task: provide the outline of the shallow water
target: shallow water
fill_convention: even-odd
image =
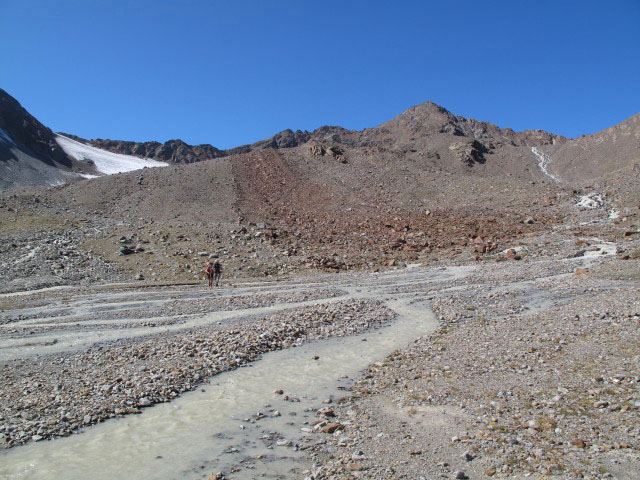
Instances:
[[[249,366],[213,377],[210,385],[186,394],[171,402],[145,409],[143,414],[110,421],[89,428],[83,433],[65,438],[35,443],[9,450],[0,454],[0,474],[7,478],[34,479],[102,479],[125,478],[147,479],[206,478],[212,473],[242,465],[241,471],[232,474],[234,478],[291,478],[292,474],[309,467],[303,454],[295,449],[296,444],[305,445],[322,439],[323,433],[306,433],[300,430],[304,423],[315,419],[314,413],[305,410],[324,406],[322,400],[341,395],[339,387],[344,386],[361,370],[437,327],[436,322],[425,302],[412,295],[387,300],[386,304],[400,314],[390,325],[360,335],[330,339],[267,354]],[[276,389],[284,390],[285,394],[300,401],[285,401],[283,396],[273,394]],[[275,446],[276,438],[292,441],[294,446]],[[248,422],[258,411],[267,414],[267,418]],[[269,417],[277,409],[282,416]]]
[[[175,332],[187,328],[243,319],[252,316],[270,314],[289,309],[314,305],[328,301],[340,301],[346,299],[346,295],[327,299],[313,300],[291,303],[279,303],[265,307],[217,311],[206,314],[194,315],[182,315],[162,317],[150,317],[139,319],[95,320],[99,324],[126,323],[147,323],[164,319],[179,318],[185,320],[177,324],[157,326],[153,327],[145,326],[123,329],[89,329],[85,331],[69,330],[53,330],[41,333],[36,333],[27,337],[5,338],[0,341],[0,361],[6,361],[62,352],[79,350],[97,343],[137,337],[154,334]],[[79,312],[69,316],[69,323],[62,319],[55,325],[62,328],[68,325],[91,325],[92,320],[73,321],[74,316],[88,314],[84,309]],[[50,324],[38,323],[32,319],[0,326],[0,331],[4,328],[15,328],[25,325],[29,327],[50,326]]]

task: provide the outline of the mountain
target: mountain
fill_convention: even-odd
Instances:
[[[74,163],[57,143],[55,134],[31,115],[12,97],[5,91],[0,88],[0,188],[6,188],[15,184],[30,185],[52,185],[65,183],[75,176],[73,173]]]
[[[259,276],[315,268],[334,270],[367,267],[396,262],[430,261],[443,257],[499,258],[499,252],[532,235],[555,231],[578,221],[580,231],[594,226],[630,228],[640,215],[637,159],[637,116],[602,132],[573,140],[536,129],[520,132],[456,115],[432,102],[415,106],[379,126],[357,131],[326,125],[313,131],[285,130],[268,139],[223,151],[209,145],[192,146],[180,141],[138,143],[113,140],[86,140],[66,134],[54,134],[41,127],[52,148],[60,147],[72,166],[36,160],[73,181],[59,187],[0,192],[0,222],[13,231],[22,228],[24,245],[61,241],[56,232],[63,225],[73,225],[74,243],[132,277],[139,272],[162,281],[197,278],[200,253],[223,255],[230,270]],[[34,256],[34,271],[50,277],[53,265],[70,263],[69,271],[55,270],[55,276],[84,277],[82,261],[68,256],[61,264]],[[4,119],[2,142],[16,150],[18,134]],[[587,209],[578,205],[584,195],[594,195],[599,208]],[[32,183],[50,184],[49,177],[30,177]],[[101,175],[89,180],[80,176]]]
[[[0,167],[3,173],[0,187],[61,184],[82,177],[117,173],[148,167],[195,163],[210,160],[233,159],[260,152],[280,152],[293,163],[306,162],[308,158],[329,159],[354,167],[362,162],[379,163],[392,166],[401,160],[410,163],[414,184],[424,175],[430,178],[444,174],[461,176],[461,181],[470,175],[477,179],[506,175],[524,182],[531,181],[559,182],[568,186],[607,178],[631,171],[638,162],[639,114],[597,134],[571,139],[540,130],[528,130],[521,132],[453,114],[443,107],[431,102],[417,105],[376,127],[355,131],[336,126],[323,126],[313,131],[285,130],[267,139],[223,151],[209,144],[190,145],[180,140],[139,142],[103,139],[88,140],[69,134],[56,134],[39,122],[4,91],[0,91]],[[400,173],[396,171],[384,180],[394,183]],[[399,186],[401,196],[412,190],[411,186]]]
[[[412,108],[378,127],[366,129],[361,132],[350,130],[337,126],[323,126],[311,132],[287,129],[267,139],[226,150],[220,150],[208,144],[193,146],[187,144],[180,140],[171,140],[162,144],[158,142],[134,142],[98,139],[88,140],[68,134],[63,135],[76,140],[112,152],[149,158],[176,163],[189,163],[267,149],[283,149],[299,147],[310,142],[333,145],[337,144],[352,147],[365,147],[390,145],[407,142],[437,134],[443,134],[485,140],[494,140],[497,145],[530,146],[564,143],[566,138],[539,130],[516,132],[510,129],[502,129],[491,123],[478,121],[457,116],[430,101]]]
[[[118,154],[86,144],[53,132],[25,110],[20,103],[5,91],[0,89],[0,188],[6,188],[30,186],[56,186],[83,178],[93,178],[98,176],[124,172],[149,167],[166,166],[166,163],[134,156]]]
[[[103,175],[109,175],[147,168],[160,167],[166,166],[169,164],[147,158],[116,153],[95,147],[89,144],[83,143],[60,134],[56,134],[56,142],[63,150],[68,157],[84,165],[93,169],[94,175],[84,175],[85,178],[91,178]]]

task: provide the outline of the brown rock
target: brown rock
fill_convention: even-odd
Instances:
[[[505,255],[505,258],[515,260],[520,260],[521,258],[521,256],[517,254],[516,250],[512,248],[508,250]]]
[[[332,408],[326,407],[317,411],[318,416],[319,415],[322,415],[326,417],[335,417],[335,413]]]
[[[335,432],[335,431],[342,430],[346,427],[340,423],[336,422],[327,425],[322,428],[321,430],[323,433],[327,433],[331,434]]]
[[[571,444],[579,448],[586,448],[586,443],[583,439],[579,438],[577,439],[575,439],[571,440]]]
[[[315,156],[322,156],[326,153],[325,149],[322,145],[315,143],[311,143],[308,147],[309,154]]]

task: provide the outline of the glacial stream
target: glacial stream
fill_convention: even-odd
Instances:
[[[293,478],[312,465],[302,449],[322,440],[325,434],[313,432],[311,422],[318,418],[313,410],[326,406],[323,402],[343,396],[363,369],[436,328],[437,324],[423,293],[389,293],[394,286],[423,282],[437,283],[465,276],[469,271],[431,272],[428,277],[407,275],[401,279],[380,276],[375,285],[341,285],[352,298],[373,298],[381,300],[399,315],[386,326],[357,335],[327,339],[265,354],[258,360],[244,367],[212,377],[209,383],[172,401],[144,409],[143,413],[107,421],[65,438],[32,443],[0,452],[0,476],[9,479],[189,479],[206,478],[219,471],[234,471],[233,478]]]

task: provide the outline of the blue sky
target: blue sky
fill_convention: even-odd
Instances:
[[[86,137],[144,141],[180,138],[189,143],[210,143],[222,149],[253,142],[287,128],[311,130],[326,124],[358,129],[379,125],[417,103],[431,100],[458,114],[519,130],[538,128],[572,137],[601,130],[640,112],[640,1],[453,1],[243,1],[130,1],[0,0],[0,41],[3,47],[0,86],[19,100],[35,116],[50,128]]]

